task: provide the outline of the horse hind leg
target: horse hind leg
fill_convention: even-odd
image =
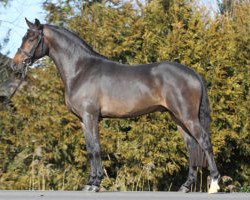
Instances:
[[[198,119],[196,120],[187,120],[185,124],[190,133],[196,140],[202,149],[205,153],[209,168],[211,177],[212,177],[212,181],[208,192],[211,193],[217,193],[220,188],[218,184],[219,177],[220,177],[214,158],[213,154],[212,149],[211,141],[210,140],[209,135],[201,125],[199,120]]]
[[[180,125],[177,125],[179,131],[182,135],[185,142],[185,144],[189,154],[189,170],[188,177],[185,183],[183,184],[182,185],[179,190],[181,192],[187,193],[190,191],[192,184],[196,182],[197,178],[197,167],[193,165],[194,161],[193,161],[195,157],[194,156],[194,152],[193,154],[194,149],[198,144],[195,140],[195,139],[190,136]]]
[[[196,182],[197,178],[197,171],[196,167],[189,165],[189,168],[188,177],[185,183],[181,185],[180,189],[179,187],[179,192],[187,193],[190,192],[192,184]]]

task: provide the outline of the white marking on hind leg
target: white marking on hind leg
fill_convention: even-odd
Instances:
[[[212,194],[213,193],[217,193],[220,188],[218,184],[219,179],[212,179],[208,193]]]

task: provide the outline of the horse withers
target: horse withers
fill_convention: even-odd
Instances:
[[[170,113],[176,123],[181,134],[182,134],[189,153],[189,173],[186,182],[181,186],[180,191],[185,192],[189,192],[192,183],[194,183],[197,177],[196,166],[209,167],[212,180],[209,193],[216,193],[219,189],[218,181],[219,173],[213,155],[209,129],[210,123],[210,112],[207,91],[201,76],[191,69],[178,63],[168,62],[130,66],[121,64],[110,60],[96,52],[84,41],[75,34],[64,28],[47,24],[42,24],[36,19],[34,24],[26,19],[27,24],[29,28],[23,39],[21,46],[14,57],[11,66],[15,70],[25,74],[29,65],[33,64],[34,61],[47,55],[53,60],[59,71],[65,88],[65,100],[68,107],[81,121],[82,126],[86,142],[86,146],[91,167],[91,171],[89,181],[83,190],[90,191],[98,191],[104,173],[103,170],[101,160],[98,124],[101,119],[107,117],[123,118],[128,117],[133,117],[157,111],[165,111]]]

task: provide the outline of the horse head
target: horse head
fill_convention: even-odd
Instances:
[[[38,19],[35,19],[35,23],[30,22],[30,21],[25,18],[26,22],[28,26],[28,29],[22,40],[22,43],[20,47],[17,51],[13,59],[12,60],[11,67],[13,70],[18,72],[25,76],[28,68],[28,66],[32,65],[35,61],[44,56],[47,54],[48,48],[44,42],[43,27],[43,26]]]

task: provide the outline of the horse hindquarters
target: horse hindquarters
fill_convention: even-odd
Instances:
[[[193,174],[193,167],[200,166],[205,167],[208,163],[211,175],[214,181],[218,179],[219,175],[214,159],[212,151],[212,147],[210,139],[209,129],[210,123],[210,113],[207,94],[206,89],[202,80],[199,75],[187,73],[185,73],[189,70],[177,70],[176,74],[173,69],[171,69],[172,77],[170,78],[171,82],[167,83],[165,86],[167,91],[166,94],[166,107],[171,113],[178,125],[182,128],[184,137],[189,138],[189,139],[185,141],[188,149],[190,158],[189,159],[190,170],[188,180],[189,184],[186,186],[190,186],[195,179],[189,176]],[[210,192],[217,192],[219,187],[215,184],[215,189],[210,189],[209,193]],[[171,78],[174,76],[176,78]]]

